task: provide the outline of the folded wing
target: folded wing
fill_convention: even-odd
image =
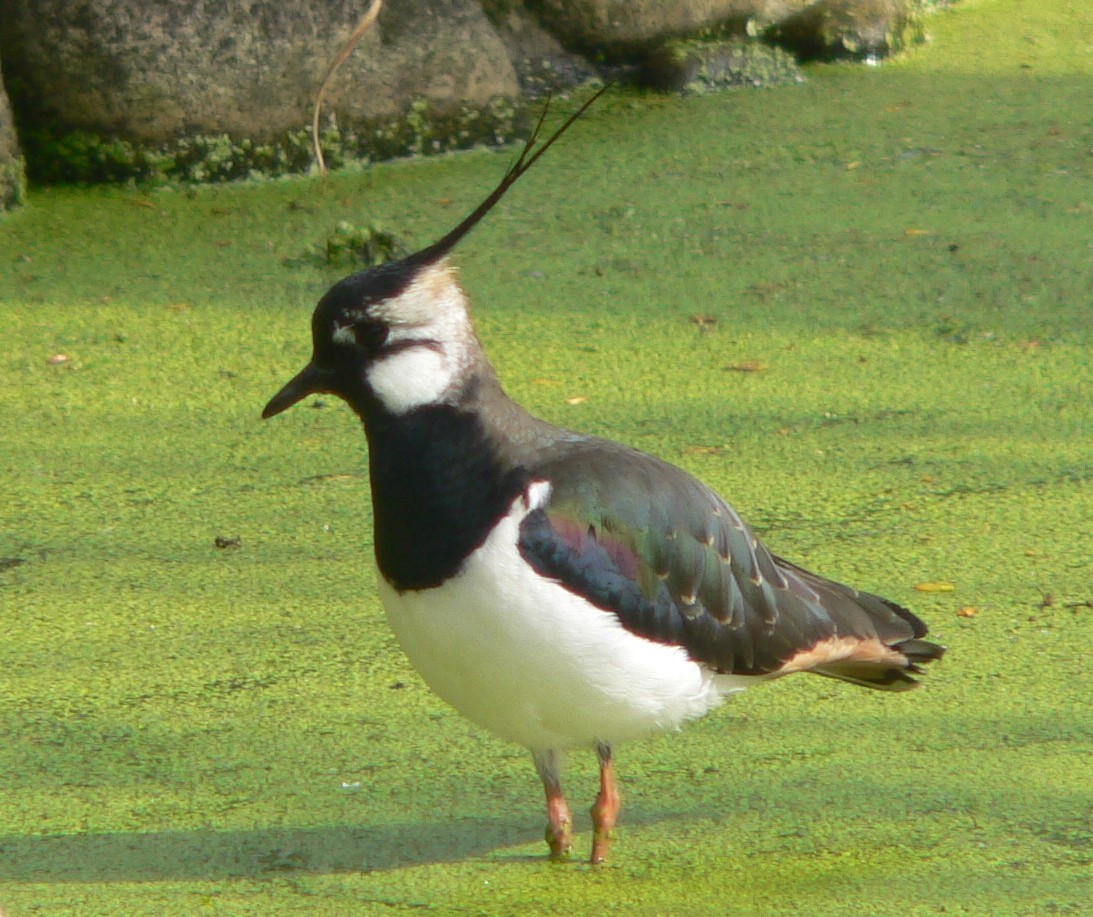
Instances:
[[[599,440],[583,440],[534,471],[552,483],[550,504],[530,512],[520,529],[520,552],[536,569],[618,619],[628,630],[654,641],[683,647],[693,659],[721,673],[774,676],[807,670],[878,689],[903,690],[914,687],[921,664],[940,657],[944,649],[923,639],[928,629],[914,614],[893,602],[820,577],[772,554],[724,500],[686,472],[645,454]]]

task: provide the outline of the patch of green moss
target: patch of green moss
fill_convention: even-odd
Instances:
[[[405,245],[392,233],[375,221],[361,227],[346,221],[339,221],[332,232],[327,236],[323,249],[323,260],[325,264],[333,267],[357,269],[371,267],[403,257],[408,253]]]
[[[510,99],[498,97],[483,109],[464,107],[444,111],[432,109],[425,100],[415,101],[404,115],[382,121],[369,122],[357,128],[348,140],[349,147],[374,159],[389,159],[409,155],[423,155],[482,146],[498,146],[510,142],[527,128],[527,107]]]
[[[169,145],[150,147],[81,130],[61,135],[46,129],[28,131],[24,138],[29,179],[41,185],[85,183],[211,183],[305,173],[312,167],[314,156],[310,131],[303,129],[285,133],[273,141],[263,142],[221,134],[185,137]],[[327,167],[336,168],[352,163],[447,152],[482,145],[501,145],[512,141],[527,123],[526,109],[510,100],[499,97],[483,108],[464,106],[449,110],[436,109],[423,99],[413,102],[407,112],[395,117],[359,121],[345,127],[330,126],[322,132],[322,144]]]
[[[765,37],[790,49],[804,60],[823,60],[848,59],[872,61],[901,51],[925,39],[924,17],[928,12],[952,4],[947,0],[903,0],[888,11],[865,4],[861,6],[819,3],[806,7],[766,30]]]
[[[663,43],[648,53],[642,62],[640,74],[641,81],[652,88],[686,94],[698,94],[725,88],[743,86],[760,87],[789,82],[794,84],[805,80],[795,59],[783,49],[754,40],[735,38],[724,41],[714,41],[674,39]]]

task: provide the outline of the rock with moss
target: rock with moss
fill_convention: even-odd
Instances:
[[[273,0],[183,0],[149,3],[143,0],[5,0],[0,6],[0,41],[9,57],[4,61],[24,137],[32,176],[49,180],[61,177],[96,180],[164,171],[160,156],[169,157],[168,172],[189,169],[207,178],[288,169],[298,153],[288,139],[310,125],[314,98],[330,63],[358,21],[363,5],[355,0],[297,4]],[[505,46],[476,0],[403,0],[385,5],[380,19],[342,66],[326,94],[324,130],[358,138],[424,108],[429,114],[408,130],[415,135],[433,132],[442,124],[465,125],[476,111],[492,123],[498,99],[510,103],[519,95],[516,76]]]
[[[19,150],[7,96],[0,78],[0,212],[14,208],[22,202],[24,196],[25,182],[23,161]]]
[[[482,0],[483,8],[507,49],[515,70],[522,93],[527,99],[538,99],[550,93],[563,92],[598,78],[602,75],[593,61],[567,47],[546,28],[534,10],[520,0]]]
[[[208,183],[276,177],[304,172],[313,166],[313,148],[310,129],[300,128],[261,142],[246,137],[236,138],[226,134],[188,136],[155,146],[79,131],[57,136],[47,130],[32,131],[23,137],[35,153],[32,177],[41,183]],[[400,115],[362,120],[350,127],[327,126],[319,135],[327,167],[338,168],[349,164],[507,143],[526,132],[530,116],[526,104],[498,97],[482,108],[470,107],[435,110],[424,98],[412,101],[407,112]]]
[[[532,4],[548,28],[568,45],[615,62],[625,62],[670,38],[697,37],[712,30],[720,34],[744,33],[749,24],[765,26],[809,5],[810,0],[532,0]]]
[[[672,40],[664,42],[645,56],[641,68],[641,80],[651,88],[661,91],[685,94],[700,94],[715,90],[738,86],[760,87],[789,82],[798,83],[805,80],[795,59],[785,51],[753,39],[736,38],[722,41]]]
[[[859,59],[875,59],[892,54],[923,38],[922,13],[928,7],[938,5],[936,0],[818,0],[804,9],[782,20],[768,30],[768,37],[790,49],[804,59],[830,59],[844,57]]]

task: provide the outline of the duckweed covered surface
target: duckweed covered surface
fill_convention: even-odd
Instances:
[[[308,358],[308,312],[333,275],[301,255],[340,220],[379,220],[415,245],[434,239],[492,187],[509,157],[485,152],[301,181],[171,192],[111,189],[38,191],[0,226],[0,455],[4,483],[0,511],[0,907],[6,915],[345,914],[1045,915],[1087,913],[1093,867],[1093,749],[1088,653],[1093,637],[1090,306],[1093,287],[1093,193],[1088,85],[1093,72],[1092,14],[1064,1],[972,0],[929,21],[933,43],[881,68],[813,67],[806,86],[680,99],[615,94],[572,132],[456,254],[485,341],[513,395],[549,419],[650,449],[692,470],[727,495],[780,554],[915,607],[950,651],[919,692],[892,697],[806,677],[753,691],[681,733],[627,746],[618,753],[625,810],[612,866],[552,865],[543,857],[541,790],[525,753],[479,732],[429,694],[397,650],[374,595],[364,440],[347,408],[323,398],[263,425],[261,405]],[[595,792],[592,756],[574,756],[568,791],[582,813]]]

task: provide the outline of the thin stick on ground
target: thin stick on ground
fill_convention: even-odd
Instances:
[[[312,123],[315,157],[324,182],[326,178],[326,169],[320,141],[319,124],[321,107],[324,96],[337,71],[377,19],[382,5],[382,0],[374,0],[331,63],[316,95]]]

